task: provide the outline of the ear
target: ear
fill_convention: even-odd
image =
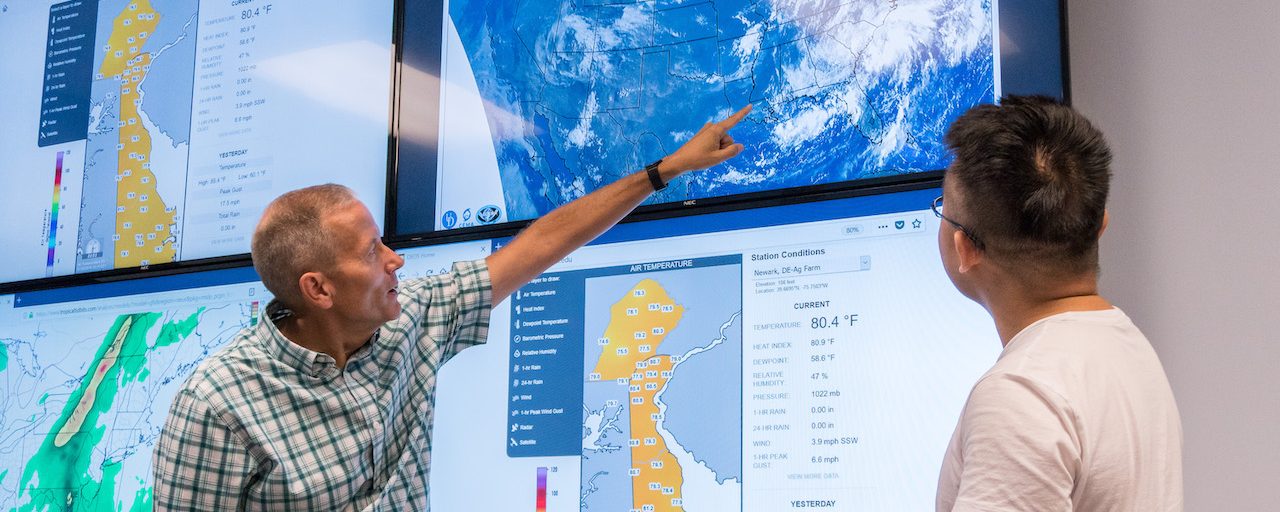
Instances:
[[[955,248],[957,256],[957,271],[960,273],[967,273],[983,261],[983,253],[974,245],[973,241],[960,230],[953,231],[953,245]]]
[[[329,309],[333,304],[333,298],[332,289],[326,277],[321,272],[308,272],[299,277],[299,286],[302,298],[308,305],[322,309]]]
[[[1106,230],[1109,224],[1109,211],[1104,209],[1104,215],[1102,221],[1101,226],[1098,233],[1098,237],[1100,238]]]

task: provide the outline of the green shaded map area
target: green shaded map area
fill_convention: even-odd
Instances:
[[[77,388],[70,396],[62,412],[34,455],[28,459],[19,484],[20,495],[30,499],[16,510],[25,511],[62,510],[117,511],[115,494],[122,461],[104,460],[97,469],[91,467],[91,455],[104,439],[108,429],[98,421],[111,412],[120,390],[129,384],[145,381],[149,374],[146,367],[148,352],[179,343],[196,329],[205,308],[200,308],[186,318],[161,324],[153,342],[149,344],[147,337],[164,315],[154,312],[121,315],[116,318]],[[131,510],[151,510],[151,490],[144,488],[136,493]]]

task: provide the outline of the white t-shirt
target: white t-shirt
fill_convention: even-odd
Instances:
[[[1011,339],[995,365],[975,384],[956,428],[942,466],[937,497],[937,511],[1182,511],[1183,503],[1181,452],[1182,434],[1179,416],[1165,373],[1150,343],[1121,310],[1067,312],[1039,320]]]

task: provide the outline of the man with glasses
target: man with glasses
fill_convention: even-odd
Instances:
[[[1109,187],[1111,153],[1100,132],[1075,110],[1045,97],[1007,97],[998,105],[978,106],[957,119],[945,137],[955,158],[945,175],[943,196],[934,201],[933,212],[945,221],[939,231],[939,247],[946,272],[959,291],[990,312],[1004,348],[997,362],[975,385],[960,418],[943,463],[937,497],[937,511],[1085,510],[1090,511],[1182,511],[1181,430],[1179,416],[1165,373],[1150,343],[1125,314],[1098,294],[1098,239],[1107,224],[1105,205]]]

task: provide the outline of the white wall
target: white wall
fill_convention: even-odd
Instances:
[[[1077,0],[1069,2],[1073,103],[1103,128],[1116,154],[1109,230],[1102,240],[1103,293],[1125,309],[1151,339],[1167,370],[1181,411],[1184,429],[1186,511],[1259,511],[1280,509],[1280,339],[1275,330],[1280,321],[1280,96],[1280,3],[1276,0],[1227,0],[1220,2],[1184,0]]]

